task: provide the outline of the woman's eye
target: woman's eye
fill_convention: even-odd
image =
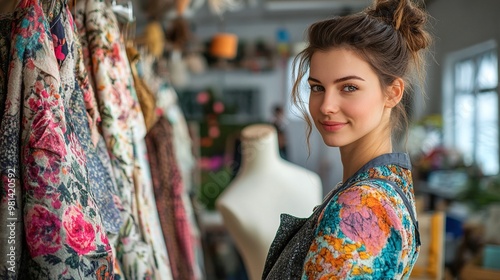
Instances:
[[[311,85],[310,88],[312,92],[319,92],[323,91],[323,87],[318,85]]]
[[[345,92],[352,92],[357,90],[358,88],[356,86],[352,85],[345,85],[342,90]]]

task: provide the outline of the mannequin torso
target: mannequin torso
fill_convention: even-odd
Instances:
[[[223,218],[225,225],[234,241],[243,259],[247,271],[251,280],[261,279],[264,265],[269,248],[276,234],[280,220],[280,214],[285,213],[299,217],[308,217],[315,206],[321,203],[322,193],[321,181],[318,174],[284,160],[279,155],[276,129],[270,125],[258,124],[246,127],[242,132],[242,165],[236,177],[218,199],[216,205]]]

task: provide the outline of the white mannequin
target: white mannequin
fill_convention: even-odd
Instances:
[[[280,214],[285,213],[298,217],[308,217],[312,212],[314,207],[322,202],[322,186],[320,177],[315,173],[285,160],[280,157],[276,130],[272,125],[262,124],[256,124],[245,127],[242,131],[242,164],[236,177],[219,197],[216,202],[216,206],[223,218],[224,223],[242,258],[250,280],[261,279],[268,251],[278,229],[280,221]]]

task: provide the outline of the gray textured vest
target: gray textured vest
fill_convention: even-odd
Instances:
[[[293,279],[300,279],[302,274],[304,261],[309,250],[309,248],[315,237],[316,226],[319,215],[332,197],[340,191],[350,186],[346,184],[334,190],[323,202],[320,206],[316,207],[312,215],[308,218],[299,218],[286,214],[281,214],[280,219],[280,225],[270,248],[266,261],[263,274],[262,279],[274,279],[278,280]]]

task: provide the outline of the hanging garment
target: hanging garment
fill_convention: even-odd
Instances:
[[[145,157],[144,138],[146,131],[144,120],[135,91],[130,68],[116,18],[111,9],[103,1],[95,0],[79,1],[76,6],[77,24],[82,40],[88,49],[84,53],[88,54],[87,66],[90,70],[101,115],[101,126],[104,138],[111,158],[119,195],[123,205],[124,225],[117,239],[116,250],[125,279],[142,279],[146,278],[171,279],[167,250],[162,236],[155,204],[148,162]]]
[[[0,255],[0,279],[7,279],[14,278],[19,271],[20,261],[22,253],[23,231],[22,214],[22,195],[19,165],[19,145],[18,140],[20,136],[20,127],[19,118],[15,119],[6,115],[7,104],[11,103],[12,97],[19,98],[17,94],[8,98],[7,89],[9,70],[12,28],[14,19],[21,17],[22,14],[7,13],[0,15],[0,125],[0,194],[0,219],[6,222],[7,226],[0,228],[0,252],[5,252]],[[14,105],[8,105],[15,108],[10,112],[19,115],[20,100],[16,100]],[[11,125],[17,125],[12,128]],[[18,145],[11,145],[15,143]],[[8,103],[5,102],[9,99]]]
[[[77,42],[76,47],[77,45],[76,66],[77,64],[76,74],[78,83],[83,93],[83,99],[85,104],[86,112],[89,124],[91,131],[91,139],[94,146],[97,146],[99,141],[103,141],[102,135],[98,132],[98,127],[100,120],[100,115],[96,100],[95,95],[84,59],[83,50],[84,50],[81,44],[78,33],[76,29],[76,24],[73,24],[73,31],[75,35]],[[106,155],[107,159],[102,160],[109,160],[109,155]]]
[[[155,95],[156,103],[156,113],[160,116],[166,117],[172,126],[173,142],[175,153],[176,162],[181,172],[181,178],[183,186],[182,199],[191,231],[192,237],[192,243],[195,259],[194,269],[195,279],[202,279],[204,268],[204,256],[201,244],[201,239],[191,199],[193,170],[195,163],[195,159],[192,150],[192,142],[186,121],[178,102],[177,94],[173,88],[167,83],[164,77],[163,78],[153,71],[153,63],[154,57],[143,53],[141,59],[137,65],[140,75]],[[163,211],[159,208],[159,212]]]
[[[151,170],[153,178],[156,202],[165,239],[169,253],[171,266],[174,279],[194,279],[194,260],[192,238],[191,231],[182,198],[183,186],[180,172],[176,162],[172,141],[172,128],[169,122],[164,117],[160,117],[146,137],[146,141],[148,149],[150,161],[153,167]]]
[[[114,14],[107,7],[105,2],[89,0],[87,1],[78,1],[76,5],[75,23],[79,32],[86,66],[93,86],[101,118],[101,126],[102,132],[110,158],[119,198],[122,204],[122,218],[124,223],[116,240],[116,253],[119,263],[116,267],[115,272],[125,279],[147,279],[153,277],[154,271],[154,265],[151,261],[151,248],[145,243],[138,224],[137,211],[134,211],[135,206],[133,178],[134,164],[133,137],[129,119],[134,102],[127,87],[126,76],[127,63],[120,54],[119,32]]]
[[[145,240],[153,249],[153,256],[156,266],[156,279],[172,279],[171,271],[167,249],[164,238],[162,234],[160,222],[154,194],[153,186],[150,167],[147,157],[147,150],[145,140],[147,130],[144,116],[151,116],[154,111],[154,97],[148,92],[146,87],[138,87],[141,91],[142,102],[137,102],[138,98],[136,88],[132,87],[131,93],[135,101],[135,114],[133,114],[131,120],[133,129],[134,139],[135,166],[134,179],[135,188],[137,196],[139,221]],[[144,107],[148,111],[148,115],[143,113],[139,105],[150,104]],[[148,125],[153,125],[157,116],[153,116]],[[149,102],[144,102],[145,98]]]
[[[14,178],[16,183],[23,185],[22,192],[15,194],[21,197],[24,205],[18,204],[14,211],[23,213],[24,239],[26,246],[22,248],[22,266],[15,269],[21,279],[54,279],[61,278],[82,279],[87,278],[112,279],[112,254],[99,211],[89,186],[89,181],[86,167],[87,159],[75,132],[77,127],[72,121],[69,103],[73,93],[63,90],[58,64],[50,31],[49,22],[65,11],[65,3],[61,2],[56,5],[45,5],[47,13],[42,10],[41,2],[35,0],[24,0],[18,5],[13,22],[8,79],[8,89],[5,101],[5,109],[2,118],[0,141],[0,151],[2,155],[2,182],[10,182],[4,178]],[[20,248],[24,242],[17,242],[22,235],[20,232],[13,247]],[[14,170],[6,175],[3,170]]]
[[[139,76],[137,68],[140,58],[139,53],[135,47],[131,46],[127,46],[126,50],[128,58],[129,59],[133,78],[136,91],[146,126],[146,131],[149,131],[154,124],[157,120],[157,115],[155,110],[156,104],[155,97],[146,84]]]
[[[94,125],[95,121],[90,121],[86,109],[90,104],[91,110],[94,103],[92,100],[93,91],[85,80],[86,71],[81,54],[81,47],[77,36],[75,38],[75,33],[72,15],[66,7],[58,16],[53,19],[50,25],[55,54],[59,65],[61,80],[61,88],[65,96],[71,96],[68,107],[70,120],[75,126],[75,133],[83,149],[87,159],[87,168],[89,176],[90,188],[98,206],[104,227],[107,232],[118,233],[122,223],[119,210],[116,206],[114,197],[116,193],[114,182],[108,170],[103,164],[106,159],[101,160],[102,154],[99,154],[91,139],[91,131],[96,129],[91,129],[89,125]],[[84,98],[89,101],[85,105]]]
[[[136,112],[130,120],[136,124],[132,125],[134,134],[135,170],[134,182],[136,190],[138,204],[140,226],[145,235],[145,240],[153,249],[153,255],[155,264],[157,264],[157,273],[156,278],[161,279],[167,279],[172,277],[168,253],[162,231],[153,189],[150,167],[147,157],[147,150],[145,140],[147,130],[156,122],[157,118],[155,112],[155,101],[154,96],[138,75],[136,66],[139,60],[138,53],[133,47],[128,47],[127,52],[131,65],[131,73],[134,83],[131,93],[140,106],[136,106]]]
[[[104,139],[98,130],[101,119],[93,85],[92,76],[88,74],[88,69],[85,62],[85,58],[88,57],[88,48],[86,39],[81,40],[76,29],[76,22],[73,22],[73,31],[75,35],[77,51],[77,64],[76,75],[79,86],[83,93],[83,99],[85,104],[86,112],[91,132],[91,140],[95,147],[95,152],[99,161],[96,165],[100,165],[95,172],[100,175],[95,175],[106,183],[113,200],[116,207],[123,211],[123,207],[120,200],[111,162]],[[114,215],[107,217],[107,223],[111,223],[113,220],[121,225],[123,222],[120,217],[118,220]],[[117,233],[116,226],[106,226],[109,233]]]
[[[137,158],[135,162],[136,166],[134,174],[134,182],[136,190],[139,214],[139,219],[141,228],[146,241],[153,249],[153,256],[156,266],[156,279],[172,279],[171,269],[170,265],[168,252],[162,232],[152,182],[150,165],[147,158],[147,150],[144,136],[136,141],[134,148]],[[141,126],[145,128],[144,122]],[[140,127],[138,123],[136,127]]]
[[[160,118],[146,136],[146,143],[151,170],[152,180],[154,188],[156,202],[163,234],[169,255],[169,260],[173,279],[181,279],[179,270],[182,270],[182,262],[181,251],[175,237],[175,225],[173,213],[172,200],[168,183],[169,181],[169,160],[164,156],[159,156],[168,154],[167,148],[168,144],[163,140],[167,139],[168,135],[163,124],[163,118]]]
[[[157,94],[157,98],[159,102],[159,107],[172,126],[172,143],[176,161],[181,174],[183,189],[182,198],[192,236],[192,243],[195,259],[195,279],[203,279],[202,272],[204,268],[203,254],[199,229],[196,220],[192,202],[190,196],[193,191],[193,169],[195,165],[195,159],[192,151],[192,141],[187,123],[181,108],[178,103],[177,93],[168,83],[164,83],[161,87]]]

